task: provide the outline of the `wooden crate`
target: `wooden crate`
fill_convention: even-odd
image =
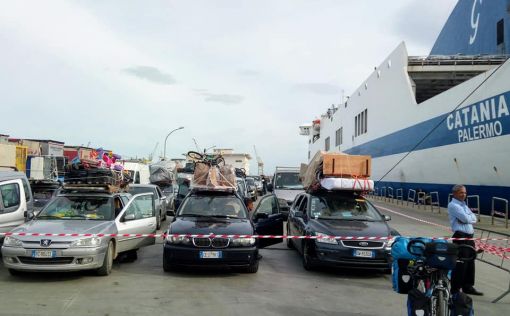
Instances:
[[[323,155],[323,172],[324,176],[349,177],[371,177],[371,156],[344,155],[346,154],[329,154],[327,153]]]

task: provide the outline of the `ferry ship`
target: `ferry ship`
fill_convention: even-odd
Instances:
[[[346,102],[330,108],[320,118],[300,127],[300,134],[308,136],[309,147],[308,160],[318,151],[339,151],[349,154],[372,155],[373,177],[376,182],[376,192],[388,195],[390,187],[395,197],[398,188],[406,201],[410,190],[438,193],[440,205],[445,207],[449,201],[452,185],[465,184],[470,198],[479,199],[481,213],[491,214],[493,196],[510,200],[510,62],[507,55],[510,51],[510,0],[459,0],[439,35],[429,55],[425,57],[410,57],[403,41],[394,50],[348,98]],[[495,208],[504,212],[504,201],[497,199]],[[470,208],[477,201],[471,201]]]

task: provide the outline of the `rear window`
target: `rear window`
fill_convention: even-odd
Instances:
[[[199,196],[191,196],[186,199],[178,215],[179,216],[213,216],[224,217],[243,218],[247,218],[247,213],[240,199],[234,196]]]
[[[150,187],[130,187],[129,190],[129,194],[130,192],[133,196],[134,195],[142,193],[154,193],[154,189]]]
[[[330,194],[326,195],[310,196],[309,215],[313,218],[349,220],[372,221],[382,221],[383,219],[376,209],[367,201],[362,197],[351,195]]]
[[[111,220],[114,218],[114,214],[112,198],[108,197],[78,196],[61,196],[52,200],[39,214],[37,218],[49,219],[84,220]]]

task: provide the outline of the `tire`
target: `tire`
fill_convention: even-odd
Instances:
[[[175,265],[170,264],[166,258],[165,254],[163,254],[163,270],[166,272],[171,272],[176,270],[176,269]]]
[[[96,271],[97,275],[102,276],[106,276],[110,274],[112,269],[114,252],[114,246],[112,241],[109,241],[108,248],[107,248],[104,260],[102,266]]]
[[[445,297],[444,296],[444,292],[442,291],[438,291],[437,294],[435,304],[436,316],[448,316],[448,303]]]
[[[257,259],[255,262],[251,264],[247,267],[244,270],[245,273],[257,273],[259,266],[259,262]]]
[[[156,217],[156,229],[159,230],[161,229],[161,214],[158,214]]]
[[[294,249],[295,248],[291,239],[287,238],[286,240],[286,244],[287,248],[292,249]],[[289,225],[288,221],[287,224],[287,236],[290,236]]]
[[[310,246],[305,242],[303,246],[302,260],[303,268],[308,271],[310,271],[314,269],[314,265],[312,264],[309,252],[310,252]]]
[[[12,269],[8,269],[8,273],[9,272],[11,276],[18,276],[22,274],[22,272],[18,270]]]
[[[162,223],[164,221],[166,221],[166,211],[164,211],[162,210],[164,209],[160,210],[161,218]]]

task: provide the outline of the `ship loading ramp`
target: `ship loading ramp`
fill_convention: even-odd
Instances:
[[[423,102],[482,73],[486,72],[502,64],[508,59],[509,55],[472,56],[454,55],[451,56],[408,57],[408,65],[407,69],[414,93],[418,104]]]

